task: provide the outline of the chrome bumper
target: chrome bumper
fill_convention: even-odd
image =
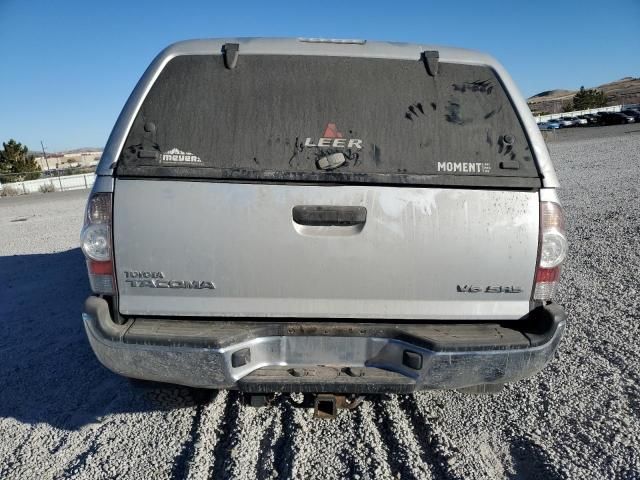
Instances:
[[[336,391],[336,382],[325,372],[334,370],[336,379],[342,375],[339,390],[346,392],[356,390],[361,393],[406,392],[418,389],[450,389],[485,384],[510,382],[530,376],[542,369],[554,355],[565,326],[565,312],[558,306],[544,310],[549,327],[528,346],[503,344],[475,349],[461,345],[449,351],[425,346],[423,342],[408,341],[406,335],[399,337],[308,335],[274,335],[258,336],[217,348],[182,342],[157,342],[153,338],[128,340],[128,332],[133,324],[117,325],[112,322],[106,300],[91,296],[86,302],[83,320],[90,344],[101,363],[113,371],[124,376],[197,387],[249,390],[296,391]],[[362,370],[362,376],[351,381],[340,373],[349,367]],[[268,370],[276,374],[264,377],[269,384],[255,387],[262,381],[254,375]],[[388,372],[396,377],[386,377],[381,384],[378,376],[366,374],[377,371]]]

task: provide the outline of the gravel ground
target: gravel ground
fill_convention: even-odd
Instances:
[[[342,412],[335,421],[314,420],[307,412],[280,401],[272,408],[254,409],[242,406],[236,393],[198,391],[172,386],[134,386],[100,366],[90,349],[81,326],[80,309],[88,289],[81,252],[76,248],[86,191],[0,200],[0,479],[105,478],[376,478],[640,479],[639,282],[640,263],[639,132],[625,133],[627,129],[590,129],[589,137],[549,143],[563,187],[571,251],[558,300],[569,310],[569,326],[555,360],[538,376],[509,386],[494,396],[471,396],[449,391],[390,397],[389,401],[368,401],[356,412]]]

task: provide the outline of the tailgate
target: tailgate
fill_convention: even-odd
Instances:
[[[538,245],[538,193],[531,191],[504,191],[480,189],[424,188],[362,185],[317,185],[201,182],[117,178],[114,193],[114,247],[120,313],[130,315],[442,319],[514,319],[528,313]]]

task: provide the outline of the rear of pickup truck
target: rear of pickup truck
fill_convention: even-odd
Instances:
[[[289,392],[360,394],[499,385],[535,374],[552,358],[565,326],[564,310],[552,302],[567,246],[554,171],[535,123],[509,77],[490,56],[463,50],[415,45],[351,41],[241,39],[181,42],[162,52],[150,66],[129,99],[109,139],[87,209],[82,239],[93,295],[86,301],[83,317],[90,342],[101,363],[121,375],[199,387],[236,389],[252,393]]]

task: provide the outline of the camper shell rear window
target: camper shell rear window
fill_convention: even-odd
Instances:
[[[181,178],[273,182],[403,184],[414,185],[462,185],[495,187],[536,188],[541,186],[531,147],[519,118],[497,75],[490,67],[440,62],[436,76],[430,75],[422,61],[388,59],[290,55],[239,55],[236,68],[226,69],[222,55],[201,55],[179,56],[169,61],[151,88],[136,115],[117,164],[116,175],[130,177]]]

